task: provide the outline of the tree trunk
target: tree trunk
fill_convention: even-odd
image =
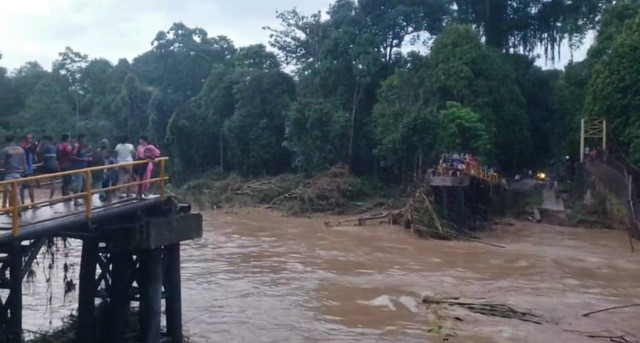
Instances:
[[[220,132],[219,137],[220,155],[220,164],[221,172],[224,172],[224,155],[223,138],[223,134],[224,133]]]
[[[354,161],[353,160],[354,150],[355,130],[357,110],[358,106],[361,96],[361,92],[362,88],[360,84],[356,83],[353,100],[350,124],[349,141],[348,151],[349,159],[349,163],[351,167]]]
[[[78,97],[76,92],[74,92],[74,96],[76,111],[76,135],[80,134],[79,133],[79,106]]]
[[[418,174],[417,176],[419,180],[422,180],[423,174],[423,155],[422,148],[420,148],[418,154]]]

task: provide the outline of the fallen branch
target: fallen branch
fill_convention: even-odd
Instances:
[[[420,231],[429,232],[433,233],[440,236],[439,238],[447,239],[452,240],[463,240],[477,243],[504,249],[507,247],[503,246],[463,235],[460,235],[452,231],[442,231],[431,229],[417,225],[412,225]]]
[[[504,246],[488,242],[473,238],[466,237],[464,236],[460,236],[460,239],[482,244],[499,248],[506,249],[506,246]]]
[[[423,299],[422,302],[426,304],[440,304],[463,307],[472,312],[484,315],[510,319],[514,319],[539,325],[542,325],[541,316],[531,313],[518,311],[509,306],[502,304],[485,304],[464,302]]]
[[[634,307],[640,307],[640,303],[636,303],[638,304],[634,304],[619,306],[612,307],[599,310],[586,313],[581,316],[586,317],[587,317],[591,315],[604,312],[618,309],[622,309]]]
[[[506,219],[504,220],[500,220],[491,222],[491,224],[501,226],[515,226],[515,225],[510,219]]]
[[[361,216],[356,218],[351,218],[340,220],[332,220],[324,221],[324,226],[339,226],[351,222],[357,222],[357,225],[363,225],[366,221],[373,220],[384,219],[388,218],[391,214],[390,212],[384,212],[382,213],[378,213],[365,216]]]
[[[627,339],[624,335],[617,336],[599,335],[586,335],[586,337],[599,339],[597,338],[608,339],[609,339],[610,342],[615,343],[633,343],[638,341],[631,341]]]

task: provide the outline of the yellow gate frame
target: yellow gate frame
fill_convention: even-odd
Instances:
[[[596,117],[591,117],[589,118],[582,118],[581,121],[580,144],[580,162],[584,162],[585,152],[585,138],[602,138],[602,149],[606,150],[607,147],[606,142],[607,133],[606,124],[606,120],[602,118]]]

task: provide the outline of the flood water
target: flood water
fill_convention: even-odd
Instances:
[[[334,217],[292,218],[262,209],[205,212],[205,233],[202,239],[182,245],[183,313],[186,334],[195,342],[570,342],[589,342],[587,335],[625,336],[630,342],[640,338],[640,308],[617,310],[585,317],[580,314],[603,308],[640,302],[640,254],[631,254],[626,233],[566,228],[521,222],[512,227],[498,227],[482,235],[483,239],[507,247],[501,248],[468,242],[448,242],[423,240],[398,227],[384,225],[325,227],[323,221]],[[35,279],[25,286],[25,327],[34,331],[60,326],[60,319],[75,309],[77,294],[71,292],[65,300],[61,282],[65,261],[70,268],[68,275],[77,281],[80,242],[71,242],[73,248],[57,253],[50,284],[45,281],[49,257],[40,256]],[[529,311],[542,316],[542,325],[472,313],[462,308],[443,305],[425,305],[420,302],[423,295],[438,299],[458,298],[465,302],[506,304],[521,311]]]

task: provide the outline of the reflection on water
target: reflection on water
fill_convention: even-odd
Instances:
[[[585,319],[579,315],[594,309],[634,302],[640,292],[639,258],[630,253],[625,233],[562,228],[523,223],[511,228],[500,228],[485,235],[485,239],[508,247],[504,249],[464,242],[421,241],[398,227],[382,226],[324,228],[322,218],[287,218],[267,210],[249,209],[233,213],[219,211],[206,213],[205,238],[182,245],[183,308],[186,333],[196,342],[440,342],[448,332],[448,342],[585,342],[585,335],[573,331],[617,332],[629,338],[640,337],[640,330],[635,323],[639,312],[631,309]],[[25,326],[34,329],[59,325],[61,317],[74,309],[77,295],[70,295],[65,302],[61,285],[63,262],[54,263],[52,292],[46,290],[45,273],[49,261],[40,260],[35,282],[25,287]],[[424,293],[437,297],[461,297],[468,300],[504,303],[543,315],[547,323],[544,330],[534,324],[483,316],[452,308],[428,308],[419,302]],[[67,257],[61,252],[55,256],[71,265],[70,274],[76,279],[80,242],[73,242]],[[46,298],[51,294],[51,305],[47,305]]]

